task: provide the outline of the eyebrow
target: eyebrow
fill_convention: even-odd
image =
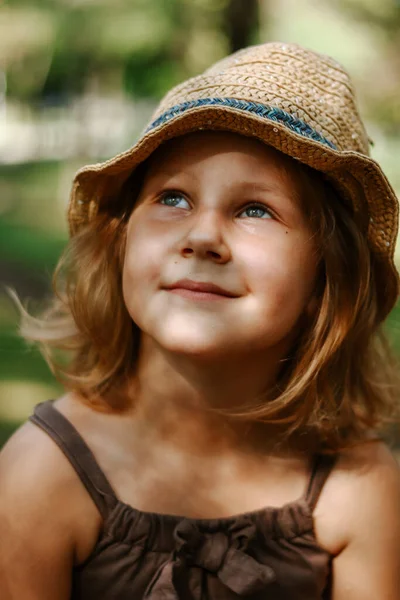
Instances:
[[[167,169],[165,170],[161,170],[156,173],[151,175],[145,183],[150,186],[150,188],[154,186],[157,187],[162,184],[163,186],[167,182],[169,182],[174,179],[185,177],[185,178],[190,177],[190,179],[198,179],[192,175],[188,175],[187,173],[180,171],[180,172],[173,170]]]
[[[264,183],[252,181],[242,181],[237,184],[238,189],[248,190],[271,193],[282,193],[282,189],[278,186],[271,184]],[[183,172],[179,172],[172,170],[166,170],[160,171],[151,178],[158,182],[161,179],[168,180],[180,177],[188,177],[191,179],[197,179],[195,175]]]
[[[270,184],[266,183],[250,181],[245,181],[238,184],[239,190],[248,191],[255,193],[260,193],[269,195],[273,194],[274,196],[282,198],[287,199],[292,203],[297,204],[297,197],[295,191],[290,192],[273,183]]]
[[[269,192],[278,193],[282,191],[279,187],[272,184],[267,184],[259,182],[249,181],[245,181],[239,183],[237,187],[245,189],[249,188],[253,191],[257,191],[271,193]]]

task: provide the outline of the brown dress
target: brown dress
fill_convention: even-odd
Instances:
[[[73,425],[54,407],[52,400],[37,405],[30,420],[48,433],[70,461],[103,517],[103,528],[92,554],[83,564],[73,569],[73,583],[72,600],[231,600],[243,598],[254,600],[326,600],[330,598],[330,577],[332,556],[317,544],[313,524],[313,511],[323,486],[332,468],[334,461],[333,457],[317,456],[307,491],[301,499],[278,508],[271,507],[227,518],[197,519],[140,511],[120,501],[96,461],[95,457]]]

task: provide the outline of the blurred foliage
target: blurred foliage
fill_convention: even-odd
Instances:
[[[9,96],[33,100],[68,97],[72,94],[82,93],[90,86],[95,86],[98,91],[119,91],[122,85],[126,91],[137,96],[159,96],[169,87],[183,78],[194,74],[234,48],[256,41],[258,17],[256,0],[247,0],[245,11],[242,0],[137,0],[116,0],[110,13],[110,5],[104,2],[43,2],[37,3],[14,0],[6,3],[0,19],[0,54],[8,76]]]
[[[195,75],[226,54],[243,46],[273,39],[296,42],[334,56],[348,68],[352,74],[369,131],[376,144],[372,151],[399,190],[400,174],[397,163],[400,140],[400,2],[396,0],[284,0],[275,3],[270,0],[114,0],[112,5],[104,0],[4,0],[0,7],[0,143],[2,132],[2,120],[17,106],[19,118],[39,121],[61,107],[60,119],[67,119],[69,109],[76,98],[124,98],[138,106],[139,100],[150,107],[173,85],[187,77]],[[64,214],[72,172],[82,161],[82,153],[69,158],[40,161],[33,157],[29,162],[0,164],[0,281],[17,289],[22,299],[32,298],[34,308],[49,291],[51,275],[68,235]],[[17,315],[8,298],[0,292],[0,445],[20,421],[28,415],[33,403],[61,390],[37,350],[28,346],[16,335]],[[400,353],[400,306],[388,318],[387,330],[396,348]],[[81,121],[77,120],[76,129],[81,129]]]
[[[395,0],[319,0],[304,2],[282,0],[279,7],[266,0],[116,0],[110,9],[109,3],[99,0],[43,0],[36,2],[25,0],[9,0],[3,3],[0,16],[0,65],[7,74],[8,97],[33,102],[58,103],[89,90],[106,93],[124,92],[135,97],[159,97],[172,85],[204,69],[215,60],[240,47],[261,41],[277,14],[290,33],[306,26],[310,30],[309,43],[316,37],[325,43],[333,35],[338,50],[359,46],[360,36],[365,38],[364,29],[369,31],[374,41],[372,52],[378,60],[368,60],[371,46],[363,43],[359,58],[368,72],[365,82],[368,87],[368,106],[370,114],[389,127],[400,127],[400,37],[400,3]]]
[[[370,74],[370,85],[368,91],[368,97],[369,113],[393,134],[393,126],[398,136],[400,132],[400,2],[395,0],[344,0],[339,0],[338,4],[343,11],[343,15],[350,20],[363,24],[374,31],[376,37],[381,40],[383,55],[381,59],[379,68],[375,67]]]
[[[52,382],[52,377],[47,366],[38,350],[34,347],[30,348],[26,346],[23,340],[15,335],[15,330],[11,329],[3,328],[0,351],[0,378],[5,379],[18,380],[22,378],[32,381],[42,382],[47,384]]]

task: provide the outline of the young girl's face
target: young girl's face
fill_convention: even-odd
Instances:
[[[277,361],[289,350],[300,319],[311,307],[317,262],[311,229],[302,209],[298,189],[289,159],[258,141],[231,133],[213,132],[199,132],[175,139],[158,150],[153,156],[140,193],[128,225],[126,251],[123,273],[123,294],[127,309],[142,332],[167,351],[204,359],[232,356],[260,356]],[[220,286],[220,294],[194,290],[190,291],[191,282]]]

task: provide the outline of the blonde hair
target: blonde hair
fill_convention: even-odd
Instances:
[[[305,435],[314,440],[317,447],[335,451],[380,429],[385,423],[398,419],[397,393],[399,389],[395,361],[381,328],[384,300],[378,280],[379,270],[369,249],[363,223],[320,173],[285,156],[296,177],[302,204],[311,224],[320,253],[320,265],[316,291],[318,307],[312,320],[303,330],[284,365],[273,396],[243,408],[236,417],[281,424],[288,435]],[[21,336],[37,343],[54,374],[65,386],[99,409],[123,410],[129,401],[124,391],[135,369],[140,341],[140,332],[128,313],[122,297],[122,273],[128,220],[141,186],[147,166],[144,162],[127,181],[119,197],[103,205],[92,221],[69,241],[53,276],[54,297],[39,318],[32,317],[22,306]]]

